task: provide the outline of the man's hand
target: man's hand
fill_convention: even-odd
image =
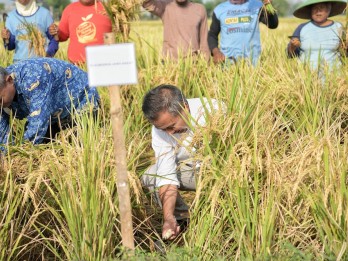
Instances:
[[[290,41],[290,46],[294,49],[295,49],[301,46],[301,42],[300,42],[299,38],[295,37],[292,37]]]
[[[220,63],[225,61],[225,57],[223,53],[218,49],[220,48],[215,48],[212,50],[213,58],[213,62],[216,64]]]
[[[54,36],[55,40],[59,41],[58,34],[59,30],[57,25],[53,23],[49,26],[48,30],[49,34],[53,36]]]
[[[294,55],[296,49],[300,47],[301,45],[300,39],[297,37],[292,37],[289,43],[288,48],[287,50],[289,55],[292,56]]]
[[[166,239],[172,240],[177,236],[180,230],[180,226],[179,228],[178,225],[174,216],[174,212],[178,191],[178,189],[176,185],[165,185],[159,188],[159,194],[162,205],[163,211],[163,217],[162,238],[168,240]]]
[[[263,4],[266,5],[273,3],[272,2],[272,0],[263,0]]]
[[[301,42],[300,42],[299,38],[295,37],[292,37],[289,43],[288,48],[288,52],[291,54],[295,52],[295,50],[301,46]]]
[[[10,32],[7,28],[3,28],[5,29],[2,29],[1,34],[1,36],[6,43],[8,43],[10,38]]]
[[[176,220],[174,216],[172,218],[164,220],[163,226],[162,229],[162,238],[165,240],[172,240],[176,238],[180,231],[180,226],[178,225]]]

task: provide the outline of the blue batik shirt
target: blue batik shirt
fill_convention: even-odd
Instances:
[[[261,48],[259,24],[259,13],[263,5],[262,1],[256,0],[250,0],[242,4],[233,4],[228,1],[219,4],[214,10],[215,15],[220,22],[221,27],[220,36],[220,51],[228,58],[233,58],[237,60],[241,58],[247,58],[251,59],[252,63],[256,64],[261,52]]]
[[[88,86],[88,82],[87,73],[82,70],[78,67],[64,61],[51,58],[33,58],[18,62],[6,68],[7,72],[13,77],[16,91],[15,98],[10,107],[1,109],[0,113],[0,144],[5,144],[8,142],[10,113],[19,119],[27,118],[27,124],[23,139],[33,142],[34,144],[41,143],[48,129],[51,120],[53,124],[58,122],[58,117],[62,119],[69,117],[73,106],[79,113],[89,102],[98,108],[99,100],[99,96],[96,88]]]

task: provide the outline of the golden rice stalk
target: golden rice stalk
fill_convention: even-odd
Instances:
[[[345,18],[345,25],[344,30],[345,34],[344,41],[344,46],[347,51],[347,47],[346,45],[348,42],[348,2],[344,11],[345,13],[346,11]]]
[[[339,36],[340,40],[340,42],[338,50],[342,57],[347,57],[348,48],[347,43],[348,45],[348,14],[347,10],[348,6],[348,2],[347,5],[344,11],[345,13],[346,11],[345,18],[345,24],[341,33]]]
[[[105,9],[113,24],[113,30],[116,35],[117,40],[123,42],[127,42],[129,38],[130,28],[130,22],[135,20],[139,18],[138,13],[139,15],[141,5],[144,0],[110,0],[108,1],[104,1],[103,4]]]
[[[46,40],[44,36],[40,30],[33,24],[32,23],[24,22],[24,26],[27,32],[27,34],[20,37],[18,38],[21,40],[25,40],[29,42],[29,52],[30,54],[34,53],[36,56],[45,57],[46,55],[45,46]]]
[[[264,7],[266,12],[268,13],[266,14],[272,14],[272,15],[276,13],[276,10],[273,6],[271,2],[269,2],[266,0],[267,1],[262,1],[264,2],[264,6],[262,7]]]

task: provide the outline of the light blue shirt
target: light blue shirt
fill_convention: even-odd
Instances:
[[[220,22],[221,28],[220,37],[220,51],[227,57],[233,57],[237,60],[241,58],[250,58],[254,65],[257,61],[261,52],[260,32],[259,25],[259,16],[260,10],[263,6],[262,1],[254,0],[250,0],[242,4],[231,4],[229,0],[220,4],[213,11]]]
[[[306,23],[305,23],[298,26],[293,35],[299,37],[301,44],[300,48],[296,52],[300,59],[304,63],[308,63],[312,69],[319,69],[318,66],[321,65],[327,65],[331,68],[335,65],[340,65],[340,55],[338,49],[343,28],[341,23],[334,22],[330,25],[322,27],[316,25],[311,21]]]
[[[10,12],[6,21],[6,28],[11,32],[11,36],[15,38],[14,47],[11,42],[9,50],[15,49],[14,62],[25,59],[30,58],[37,57],[34,50],[30,50],[30,42],[27,35],[28,33],[25,26],[27,23],[36,26],[40,31],[44,37],[45,40],[43,48],[47,51],[48,44],[51,39],[48,39],[47,31],[49,26],[53,23],[53,19],[48,10],[40,6],[37,11],[33,15],[29,16],[23,16],[18,13],[16,9]],[[58,43],[54,43],[57,45],[56,49],[50,56],[53,56],[55,52],[58,48]]]

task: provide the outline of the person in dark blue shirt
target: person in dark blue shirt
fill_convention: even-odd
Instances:
[[[4,145],[9,142],[10,124],[10,120],[11,116],[20,119],[26,118],[27,122],[23,140],[31,141],[35,144],[41,143],[50,138],[54,138],[54,134],[59,131],[63,123],[71,123],[71,111],[79,113],[87,109],[88,105],[97,110],[100,99],[96,88],[88,86],[88,80],[87,73],[76,66],[64,61],[59,60],[52,58],[33,58],[18,62],[6,68],[0,67],[0,149],[4,151],[5,149]]]

